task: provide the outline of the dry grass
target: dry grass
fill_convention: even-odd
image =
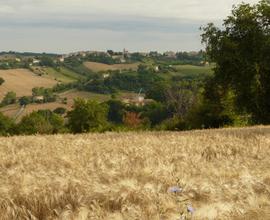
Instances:
[[[95,62],[85,62],[84,65],[88,68],[95,72],[111,70],[123,70],[128,69],[137,70],[139,63],[127,64],[117,64],[111,65]]]
[[[13,69],[9,70],[0,70],[0,77],[1,77],[6,81],[0,87],[0,100],[4,97],[7,92],[12,91],[16,92],[16,93],[18,97],[25,96],[30,96],[32,93],[32,88],[37,87],[52,87],[57,84],[57,81],[48,78],[42,77],[36,75],[32,72],[26,69]]]
[[[69,135],[21,137],[0,138],[0,163],[1,167],[0,186],[0,219],[52,219],[74,220],[92,219],[123,220],[136,219],[140,220],[214,219],[270,219],[270,127],[258,127],[257,128],[198,131],[178,133],[163,132],[88,134],[75,136]],[[182,193],[174,194],[167,192],[170,186],[177,186],[183,188]],[[196,209],[193,215],[186,212],[187,203]]]

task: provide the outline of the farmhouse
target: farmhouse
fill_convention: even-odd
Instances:
[[[145,99],[145,97],[141,95],[140,96],[132,97],[126,97],[122,99],[122,102],[127,105],[143,106],[152,102],[154,101],[151,99]]]
[[[61,56],[59,57],[58,58],[59,63],[60,62],[64,62],[65,60],[65,56]]]
[[[110,77],[110,74],[109,73],[105,73],[104,75],[103,73],[103,78],[105,79]]]
[[[44,101],[44,96],[34,96],[33,99],[34,102],[36,102],[40,103]]]

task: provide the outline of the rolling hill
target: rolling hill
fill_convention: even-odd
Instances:
[[[39,76],[30,71],[26,69],[11,69],[9,70],[0,70],[0,77],[2,77],[5,81],[0,87],[0,100],[4,97],[6,93],[10,91],[14,91],[17,95],[18,97],[25,96],[31,96],[32,92],[32,88],[37,87],[45,87],[47,88],[52,87],[57,84],[57,81],[51,78],[47,78],[42,76]]]
[[[147,219],[155,220],[164,219],[168,220],[185,219],[201,220],[206,219],[230,219],[234,220],[245,219],[270,219],[270,170],[270,127],[255,127],[242,129],[227,129],[184,132],[179,133],[175,132],[114,133],[96,134],[14,137],[0,138],[1,171],[0,180],[0,210],[2,219],[63,219],[67,220],[76,219],[85,220],[90,219],[101,220]]]

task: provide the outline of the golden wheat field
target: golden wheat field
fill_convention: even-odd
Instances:
[[[81,220],[87,219],[126,220],[132,219],[143,220],[216,219],[270,219],[270,127],[254,127],[256,128],[209,130],[176,133],[172,132],[142,132],[69,135],[17,137],[0,138],[1,173],[0,178],[0,220],[4,219]]]
[[[52,87],[57,84],[57,81],[52,79],[35,75],[34,73],[26,69],[11,69],[9,70],[0,70],[0,77],[2,77],[5,81],[2,86],[1,84],[0,91],[0,100],[5,96],[7,92],[12,91],[14,91],[18,97],[24,96],[28,96],[32,95],[32,88],[37,87]]]

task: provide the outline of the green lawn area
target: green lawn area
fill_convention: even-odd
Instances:
[[[207,66],[202,66],[186,65],[175,65],[177,66],[173,66],[181,73],[186,74],[212,74],[212,68],[215,66],[211,65]]]
[[[66,68],[63,67],[62,66],[58,72],[56,69],[49,67],[45,67],[47,68],[43,68],[44,70],[48,75],[49,76],[60,81],[64,83],[67,83],[72,82],[77,80],[82,77],[81,76],[74,72]]]
[[[176,66],[172,66],[178,71],[176,72],[172,72],[171,75],[174,76],[180,76],[184,78],[196,78],[200,77],[209,76],[213,74],[213,71],[214,65],[204,66],[185,65],[174,65]]]

